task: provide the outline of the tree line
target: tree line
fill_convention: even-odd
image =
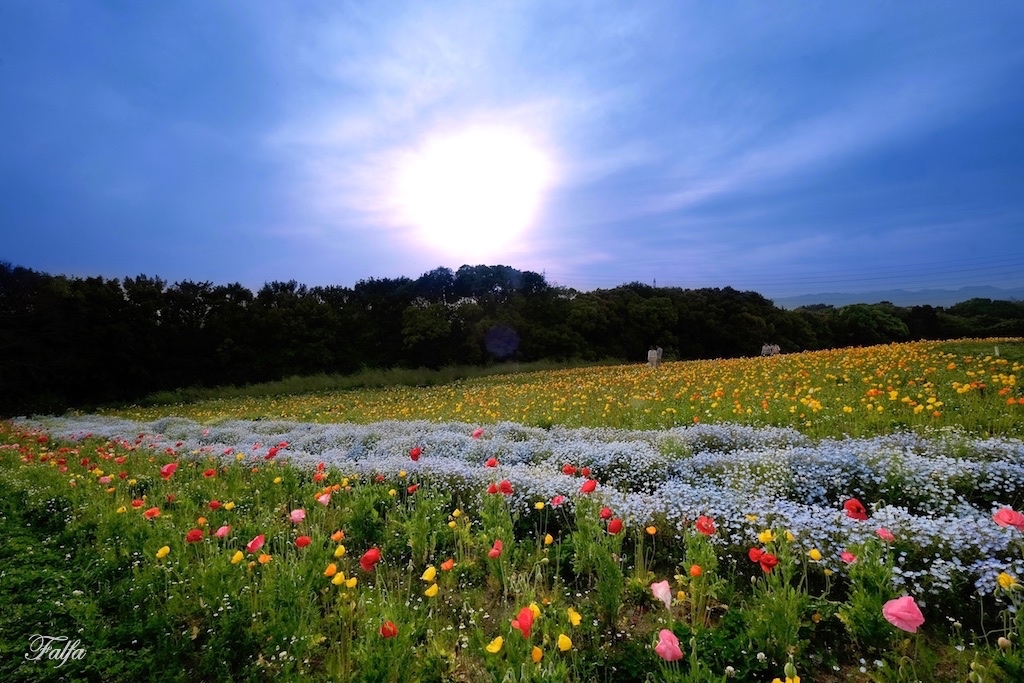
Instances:
[[[239,284],[182,281],[173,284],[145,275],[115,279],[55,276],[0,262],[0,415],[61,412],[67,408],[133,401],[157,390],[247,384],[320,373],[347,374],[365,368],[471,366],[506,361],[568,360],[643,362],[652,343],[663,347],[667,359],[725,358],[758,355],[764,342],[776,343],[786,352],[908,340],[993,336],[1024,336],[1024,302],[972,299],[947,308],[927,306],[900,307],[887,303],[781,309],[758,293],[727,288],[682,289],[651,286],[636,282],[585,293],[548,283],[543,275],[500,265],[436,268],[414,279],[404,277],[361,280],[352,287],[329,286],[308,287],[295,281],[266,283],[255,293]]]

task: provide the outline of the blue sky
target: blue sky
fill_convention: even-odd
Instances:
[[[596,2],[168,2],[7,0],[0,5],[0,260],[54,274],[241,283],[253,290],[274,279],[347,286],[367,277],[417,276],[440,265],[501,264],[544,273],[550,282],[586,290],[637,281],[690,288],[731,286],[777,297],[806,293],[1024,284],[1024,3]],[[478,130],[497,131],[544,162],[524,169],[498,158],[499,189],[470,188],[465,199],[485,205],[467,233],[430,239],[398,189],[408,162]],[[454,164],[460,181],[446,201],[494,170],[463,157],[427,174],[440,182]],[[505,205],[501,188],[526,182],[529,206]],[[503,219],[526,215],[513,231]]]

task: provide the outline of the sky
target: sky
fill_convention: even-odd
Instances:
[[[778,297],[812,293],[1024,285],[1024,4],[1016,0],[978,3],[660,1],[360,2],[4,0],[0,16],[0,261],[52,274],[241,284],[255,291],[272,280],[347,287],[367,278],[416,277],[440,266],[503,265],[544,274],[549,283],[586,291],[633,282],[688,288],[732,287]]]

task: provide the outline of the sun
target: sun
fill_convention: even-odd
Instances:
[[[397,185],[397,200],[402,222],[415,228],[421,241],[439,250],[453,254],[479,255],[492,254],[523,236],[534,220],[543,197],[553,177],[550,160],[529,137],[516,129],[502,127],[476,126],[453,134],[431,137],[400,163]]]

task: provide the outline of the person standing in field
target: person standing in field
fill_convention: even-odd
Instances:
[[[649,367],[653,368],[657,368],[658,358],[658,353],[657,348],[653,345],[651,345],[648,352],[647,359]]]
[[[663,354],[663,349],[659,345],[656,349],[657,354],[655,367],[660,367],[662,362]]]

